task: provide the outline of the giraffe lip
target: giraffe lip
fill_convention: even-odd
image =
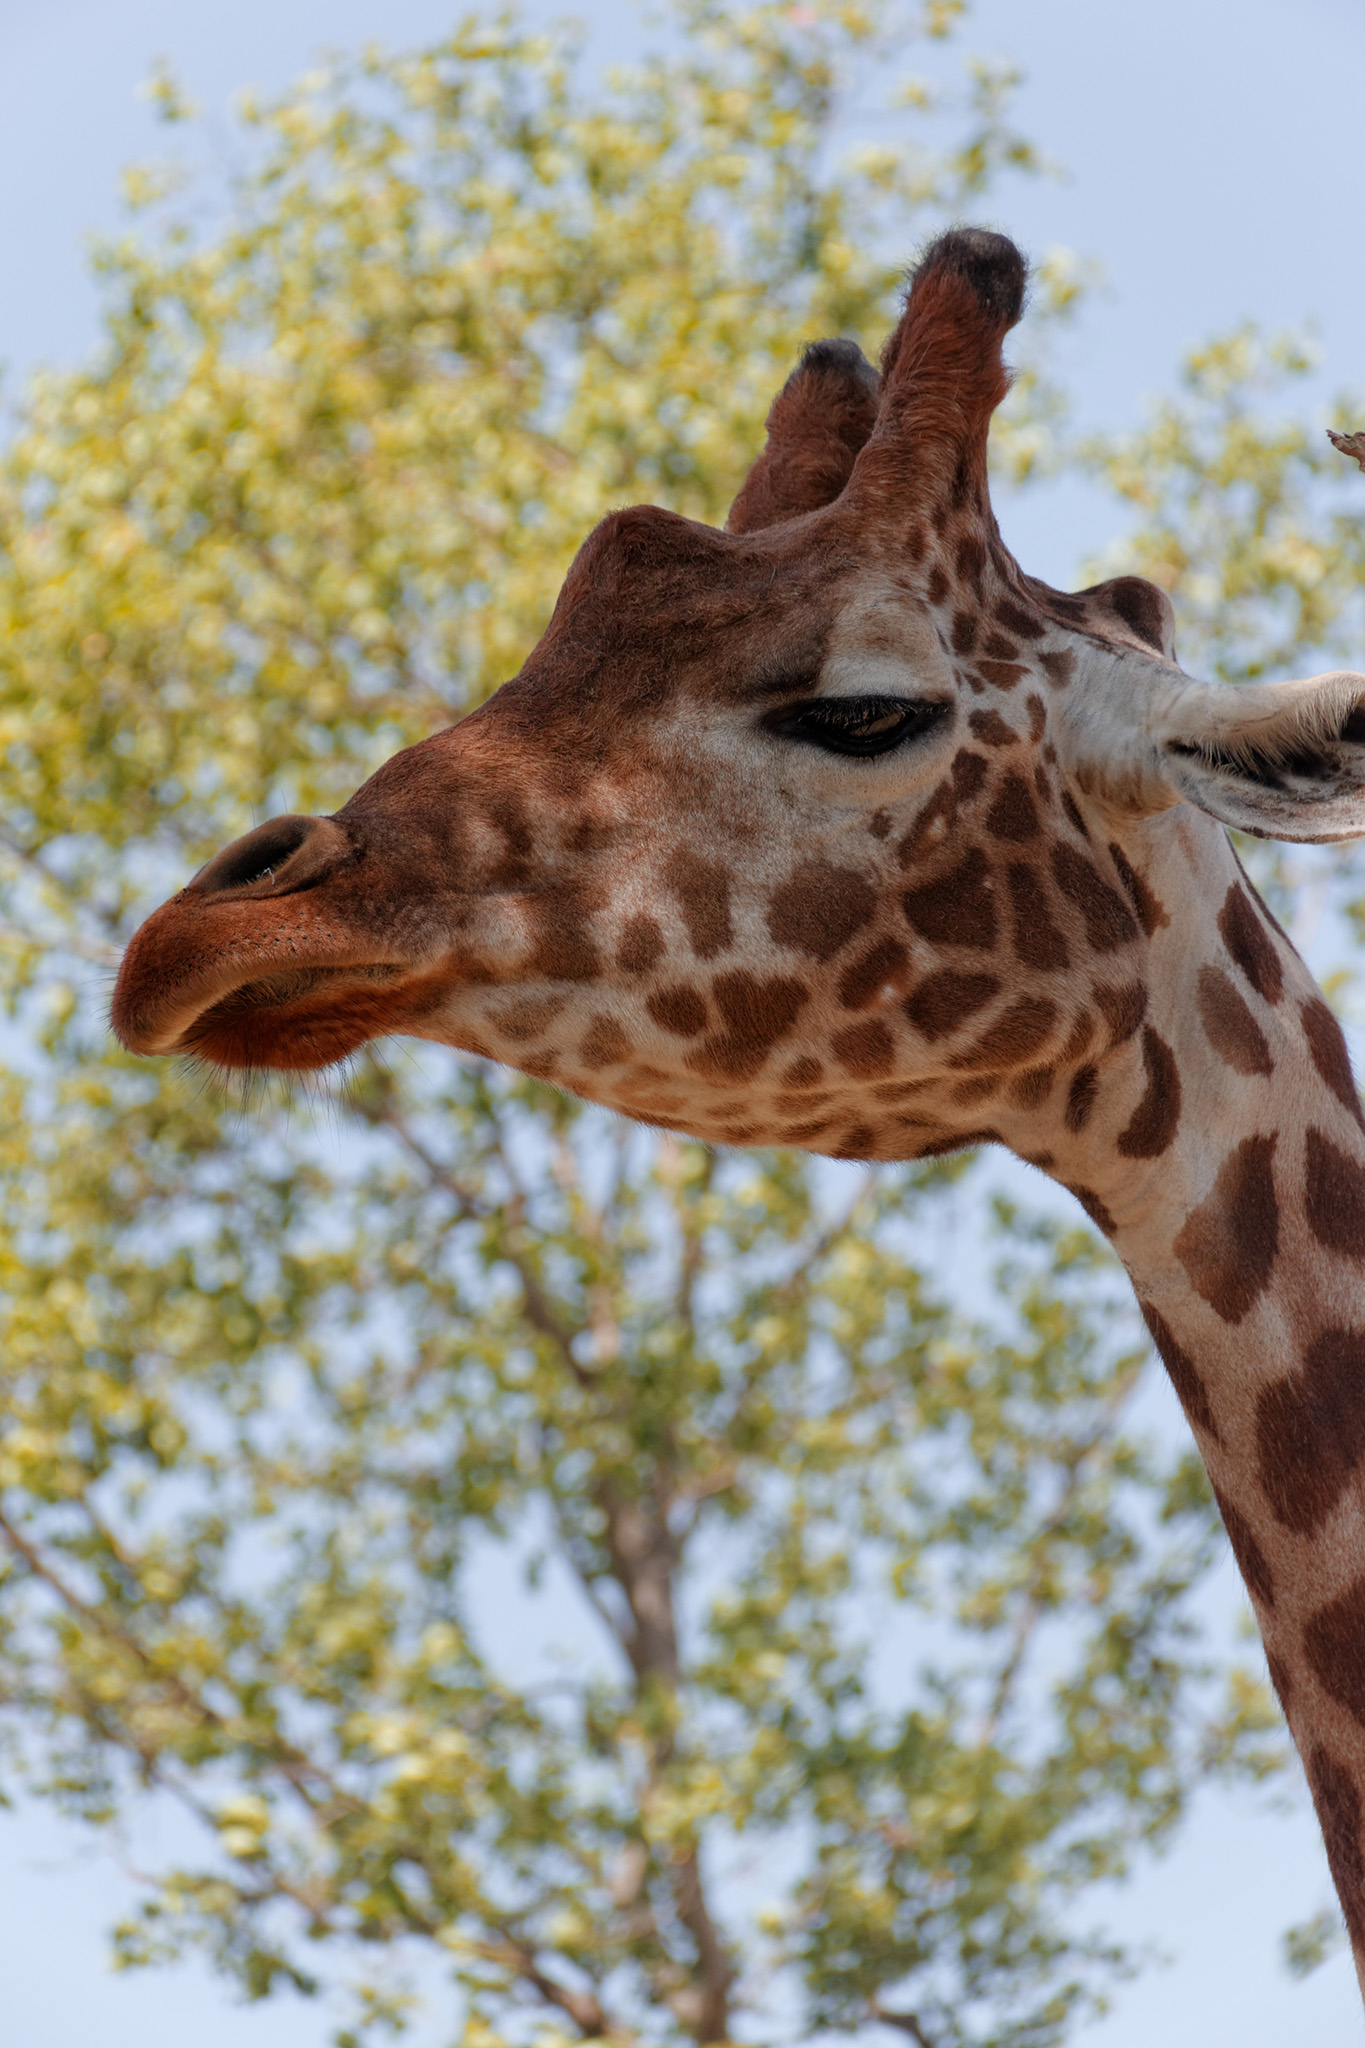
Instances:
[[[223,976],[195,977],[171,1000],[135,1008],[116,1004],[113,1021],[117,1035],[131,1052],[150,1055],[189,1054],[219,1066],[313,1068],[345,1055],[340,1050],[324,1051],[344,1037],[354,1040],[344,1050],[393,1028],[383,1020],[391,1011],[391,987],[411,971],[395,962],[348,962],[289,967],[246,975],[223,986]],[[367,1027],[359,1039],[353,1034],[363,1015]]]
[[[318,966],[287,970],[244,982],[204,1008],[181,1029],[172,1051],[186,1052],[214,1066],[237,1069],[318,1070],[346,1057],[361,1045],[394,1029],[391,989],[408,971],[390,962],[366,965]]]
[[[324,902],[321,888],[257,901],[230,898],[206,901],[190,887],[161,908],[135,933],[124,955],[110,1011],[114,1031],[127,1050],[143,1056],[190,1052],[226,1065],[325,1065],[308,1047],[299,1061],[290,1056],[294,1022],[321,1031],[324,1013],[363,997],[372,1007],[395,977],[414,971],[392,945],[352,929]]]

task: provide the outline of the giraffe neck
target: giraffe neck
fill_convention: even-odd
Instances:
[[[1193,890],[1159,860],[1148,874],[1157,896],[1180,911],[1152,936],[1152,996],[1143,1030],[1119,1050],[1084,1145],[1049,1169],[1071,1181],[1113,1240],[1194,1432],[1263,1635],[1269,1668],[1306,1770],[1365,1988],[1365,1131],[1341,1033],[1308,973],[1246,884],[1222,835],[1177,816],[1165,835],[1169,854],[1195,870]]]

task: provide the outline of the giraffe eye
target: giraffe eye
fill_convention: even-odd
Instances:
[[[883,696],[849,697],[820,698],[770,714],[763,722],[768,731],[839,755],[866,757],[881,755],[926,732],[946,715],[951,707],[943,701],[917,700]]]

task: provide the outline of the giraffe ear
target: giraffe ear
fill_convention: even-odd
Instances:
[[[732,534],[751,532],[829,504],[840,495],[875,422],[878,398],[878,375],[854,341],[838,339],[812,343],[773,404],[767,419],[767,441],[733,504],[725,525]]]
[[[1138,576],[1126,575],[1117,577],[1075,593],[1074,597],[1089,600],[1091,605],[1112,616],[1116,634],[1145,650],[1150,650],[1170,662],[1175,663],[1174,610],[1168,594],[1158,585]]]
[[[1135,689],[1131,655],[1114,662],[1109,686],[1088,708],[1080,706],[1068,745],[1082,786],[1122,813],[1149,816],[1184,799],[1235,829],[1272,839],[1320,843],[1365,836],[1365,675],[1343,671],[1300,681],[1241,686],[1190,684],[1167,670],[1151,671]]]

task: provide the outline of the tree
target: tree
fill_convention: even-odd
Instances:
[[[1273,1769],[1281,1753],[1265,1688],[1200,1637],[1193,1600],[1222,1540],[1192,1448],[1149,1441],[1135,1413],[1145,1348],[1089,1233],[997,1205],[997,1290],[925,1269],[972,1187],[961,1162],[864,1177],[779,1155],[735,1159],[618,1126],[535,1085],[454,1060],[365,1060],[312,1104],[270,1093],[245,1112],[181,1070],[137,1067],[109,1049],[91,976],[145,902],[266,809],[329,808],[384,756],[480,699],[533,642],[576,541],[609,505],[646,497],[719,520],[759,440],[765,406],[807,338],[884,330],[907,242],[1032,156],[1008,126],[1002,77],[977,70],[956,146],[916,155],[925,95],[903,99],[903,141],[831,168],[832,116],[906,34],[888,10],[831,0],[804,8],[683,6],[683,56],[598,92],[579,82],[565,42],[477,20],[432,52],[341,67],[247,119],[255,149],[214,232],[193,236],[163,185],[138,183],[165,227],[108,253],[108,342],[94,368],[35,386],[0,473],[0,815],[10,1047],[0,1171],[6,1386],[0,1437],[0,1683],[15,1777],[103,1824],[160,1795],[193,1817],[183,1867],[156,1871],[119,1941],[130,1962],[203,1946],[251,1995],[354,1978],[351,2043],[402,2022],[404,1955],[448,1958],[466,2043],[759,2038],[887,2025],[924,2044],[1050,2044],[1123,1957],[1078,1924],[1076,1895],[1170,1833],[1209,1768]],[[527,1629],[566,1628],[578,1661],[511,1653],[499,1613],[515,1585]],[[1046,393],[1026,377],[999,458],[1029,466]],[[941,39],[961,10],[935,3],[917,21]],[[1054,305],[1073,289],[1060,265],[1042,280]]]

